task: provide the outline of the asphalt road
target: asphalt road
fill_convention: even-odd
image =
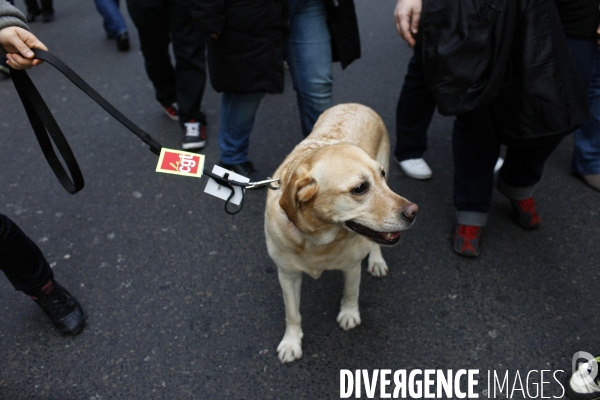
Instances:
[[[86,189],[74,196],[66,194],[46,164],[10,80],[0,80],[0,211],[14,219],[45,252],[58,280],[79,299],[88,316],[88,327],[75,338],[61,336],[28,297],[14,291],[6,279],[0,279],[0,399],[331,399],[340,397],[340,370],[480,369],[478,393],[485,398],[487,371],[509,372],[510,384],[531,370],[569,370],[575,351],[599,352],[598,285],[600,274],[600,195],[568,172],[573,140],[567,138],[548,162],[536,196],[544,224],[538,232],[523,231],[510,218],[510,203],[496,192],[479,259],[471,260],[454,255],[449,244],[453,220],[452,190],[451,119],[436,116],[429,132],[430,148],[426,155],[435,176],[426,182],[406,178],[395,164],[391,167],[389,183],[394,190],[420,206],[419,219],[397,247],[383,250],[391,272],[381,280],[363,272],[360,301],[362,324],[352,331],[342,331],[335,322],[342,290],[340,273],[326,273],[317,281],[305,276],[302,288],[303,359],[288,365],[280,364],[275,351],[284,331],[284,309],[275,266],[267,254],[263,231],[264,192],[248,193],[243,211],[234,217],[223,213],[223,202],[202,192],[207,181],[154,173],[157,158],[140,141],[51,67],[45,64],[30,73],[69,139],[86,179]],[[128,18],[133,49],[119,54],[114,43],[106,39],[93,1],[56,1],[56,20],[50,24],[33,23],[30,28],[62,59],[119,109],[168,148],[180,148],[180,129],[158,109],[144,69],[136,31]],[[335,69],[335,103],[360,102],[376,110],[393,133],[396,102],[411,51],[398,37],[393,23],[394,0],[356,0],[364,55],[346,70]],[[285,94],[268,96],[260,107],[249,153],[259,170],[272,173],[301,137],[294,92],[288,75]],[[209,119],[208,144],[203,152],[210,167],[218,161],[219,96],[209,86],[202,105]],[[548,375],[545,396],[561,396],[560,386]],[[524,392],[516,391],[512,397],[521,399]],[[534,374],[529,383],[541,382]]]

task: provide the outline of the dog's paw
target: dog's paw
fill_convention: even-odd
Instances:
[[[292,342],[293,341],[282,340],[279,345],[277,349],[278,357],[282,363],[292,362],[302,357],[302,351],[301,344]]]
[[[347,310],[341,310],[337,317],[337,321],[342,329],[347,330],[354,328],[361,323],[360,312],[357,310],[345,309]]]
[[[387,275],[388,269],[386,262],[382,259],[379,261],[373,261],[369,260],[368,267],[368,272],[374,276],[377,277],[383,277]]]

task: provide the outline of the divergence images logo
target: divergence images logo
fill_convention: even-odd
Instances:
[[[500,371],[492,370],[482,371],[481,376],[479,369],[440,370],[433,369],[393,370],[389,369],[359,370],[340,369],[340,398],[363,398],[363,394],[368,398],[381,398],[440,399],[444,398],[459,399],[514,399],[518,398],[529,399],[555,399],[564,398],[565,388],[557,375],[564,374],[565,370],[531,370],[527,371],[513,370]],[[572,374],[569,380],[570,387],[577,393],[597,393],[597,379],[599,371],[600,356],[596,358],[587,352],[579,351],[574,354],[572,360]],[[594,395],[585,398],[600,399]],[[556,396],[556,391],[563,392]]]
[[[201,177],[202,175],[204,163],[204,155],[162,148],[156,171],[166,173],[188,176]]]

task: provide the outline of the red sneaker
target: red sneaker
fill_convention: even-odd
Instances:
[[[179,121],[178,106],[179,105],[175,102],[171,104],[163,104],[157,101],[157,102],[161,107],[165,113],[171,120],[175,121]]]
[[[463,256],[470,257],[477,257],[480,253],[480,241],[483,227],[457,224],[455,227],[453,237],[453,248],[455,252]]]
[[[526,229],[534,229],[538,228],[541,224],[541,219],[536,209],[536,205],[533,196],[529,198],[524,200],[511,200],[514,215],[516,220],[519,225]]]

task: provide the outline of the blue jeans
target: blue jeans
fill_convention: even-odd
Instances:
[[[574,137],[574,148],[571,166],[571,172],[582,175],[591,175],[600,174],[600,50],[597,49],[595,41],[594,44],[593,68],[589,79],[588,96],[591,112],[591,117],[582,127],[575,132]],[[588,83],[585,78],[583,83]]]
[[[303,135],[307,137],[321,113],[332,106],[332,88],[333,84],[332,65],[331,40],[326,21],[326,8],[323,0],[289,0],[290,12],[290,31],[285,44],[285,57],[289,66],[297,99]],[[220,159],[223,163],[235,165],[248,161],[248,148],[250,134],[253,128],[256,112],[265,93],[237,94],[223,93],[222,98],[220,118],[221,124],[219,132]]]
[[[94,0],[98,11],[102,16],[104,21],[103,24],[106,33],[109,38],[114,38],[121,34],[128,31],[125,21],[119,10],[119,0]]]

